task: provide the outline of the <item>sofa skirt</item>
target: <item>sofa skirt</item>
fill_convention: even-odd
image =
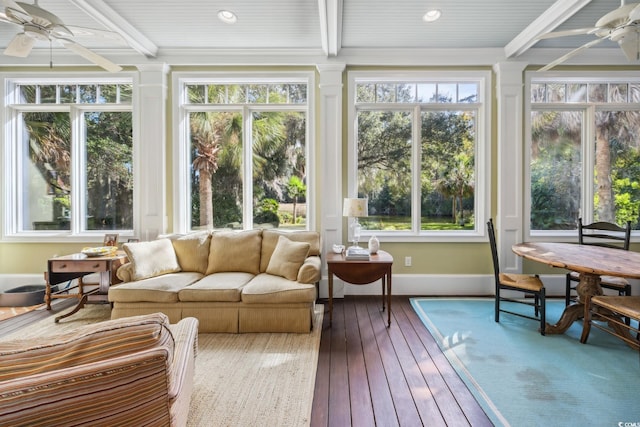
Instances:
[[[176,323],[183,318],[194,317],[199,320],[199,333],[236,333],[271,332],[309,333],[313,327],[315,303],[259,304],[252,304],[224,302],[181,302],[173,303],[135,302],[114,302],[111,314],[111,319],[161,312],[168,316],[170,323]]]

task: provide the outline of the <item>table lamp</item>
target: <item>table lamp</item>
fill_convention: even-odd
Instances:
[[[361,226],[358,220],[359,217],[368,217],[368,199],[364,198],[345,198],[343,205],[343,217],[352,217],[354,219],[350,226],[351,233],[353,244],[351,247],[359,247],[358,244],[361,232]]]

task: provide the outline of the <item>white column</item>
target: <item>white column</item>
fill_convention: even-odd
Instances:
[[[166,174],[167,170],[166,159],[166,123],[167,79],[169,67],[165,64],[139,66],[139,99],[137,111],[139,111],[138,133],[139,147],[136,157],[136,187],[137,203],[139,207],[139,221],[136,231],[142,240],[153,240],[160,234],[165,233],[167,229],[166,193],[167,189]]]
[[[496,225],[498,249],[501,271],[514,273],[522,271],[522,259],[511,251],[511,246],[522,241],[524,236],[523,197],[524,191],[523,150],[524,146],[523,129],[523,103],[524,69],[527,64],[522,62],[506,62],[493,65],[497,78],[496,90],[497,94],[497,167],[497,214],[494,220]]]
[[[318,125],[319,131],[318,143],[320,158],[320,167],[318,171],[321,190],[317,194],[316,202],[320,204],[320,214],[321,220],[320,229],[323,246],[323,253],[331,249],[332,244],[342,241],[342,137],[342,86],[342,77],[345,68],[344,64],[317,65],[320,77],[319,90],[320,90],[319,101],[320,108]],[[344,289],[339,280],[334,280],[334,297],[343,297]],[[320,287],[320,296],[324,298],[329,296],[325,280]],[[323,278],[327,277],[326,264],[323,264]]]

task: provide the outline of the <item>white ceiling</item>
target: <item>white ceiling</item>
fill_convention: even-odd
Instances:
[[[535,36],[548,31],[592,27],[601,16],[620,6],[620,0],[407,0],[393,2],[388,0],[58,0],[39,0],[38,5],[56,15],[69,25],[117,31],[130,40],[129,47],[94,38],[75,38],[79,43],[122,65],[161,63],[184,65],[243,63],[300,63],[339,62],[353,64],[394,63],[417,64],[488,65],[505,60],[544,64],[595,38],[595,36],[574,36],[536,42]],[[607,41],[571,59],[570,64],[629,64],[616,43]],[[0,65],[49,65],[49,43],[39,41],[29,58],[16,58],[0,55]],[[53,59],[54,64],[87,64],[85,60],[54,44]],[[0,21],[0,49],[4,49],[20,28]],[[232,10],[238,15],[238,23],[231,25],[220,22],[215,15],[221,9]],[[432,7],[442,10],[442,19],[430,24],[422,20],[423,14]]]

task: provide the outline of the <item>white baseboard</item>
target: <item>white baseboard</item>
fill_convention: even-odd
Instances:
[[[494,275],[418,275],[396,274],[392,276],[392,295],[439,296],[493,296],[495,292]],[[346,283],[334,276],[334,297],[341,298],[345,295],[381,295],[381,280],[368,285],[355,285]],[[565,290],[565,274],[541,275],[547,291],[547,296],[556,297],[564,296]],[[327,277],[320,282],[320,298],[328,298],[328,288]],[[640,292],[631,290],[637,296]]]

